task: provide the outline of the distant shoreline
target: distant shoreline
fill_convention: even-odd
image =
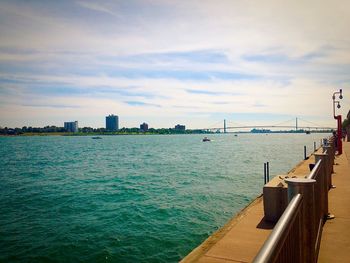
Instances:
[[[184,135],[197,134],[201,134],[199,133],[146,133],[96,133],[75,133],[64,132],[60,133],[32,133],[12,134],[0,134],[0,137],[15,137],[20,136],[24,137],[39,136],[70,136],[74,137],[85,136],[114,136],[133,135],[141,135],[139,136],[146,135],[180,135],[178,134]],[[207,133],[205,134],[209,134],[211,133]]]
[[[108,132],[102,133],[98,132],[94,133],[86,133],[80,132],[76,133],[68,132],[54,132],[32,133],[31,132],[16,134],[0,134],[0,137],[15,137],[20,136],[24,137],[39,136],[79,136],[77,137],[84,136],[112,136],[135,135],[141,135],[139,136],[146,135],[180,135],[203,134],[225,134],[223,133],[209,133],[211,132],[205,133],[206,132],[201,133],[188,131],[181,133],[168,133],[146,132]],[[305,131],[273,131],[263,132],[240,131],[236,132],[227,132],[227,134],[283,134],[305,134]],[[330,133],[332,132],[327,130],[321,131],[311,131],[311,133]]]

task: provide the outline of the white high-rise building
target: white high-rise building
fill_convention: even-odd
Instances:
[[[78,121],[74,121],[72,122],[64,122],[64,128],[65,128],[67,132],[78,132]]]

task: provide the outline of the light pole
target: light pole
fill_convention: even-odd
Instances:
[[[343,98],[342,93],[342,89],[340,89],[339,92],[334,92],[332,97],[333,101],[333,115],[335,120],[336,118],[337,122],[337,148],[339,156],[341,154],[342,154],[342,116],[340,115],[335,115],[335,104],[337,104],[337,106],[338,110],[341,106],[340,105],[340,101],[336,101],[336,94],[339,94],[339,99],[341,99]]]

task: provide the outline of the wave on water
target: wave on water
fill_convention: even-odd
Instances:
[[[243,134],[238,137],[227,135],[211,135],[212,143],[203,143],[199,135],[169,136],[107,136],[100,140],[93,140],[89,137],[0,137],[0,215],[0,262],[177,262],[224,224],[235,214],[261,193],[263,184],[263,162],[270,161],[271,174],[281,174],[291,169],[303,156],[303,146],[319,142],[324,135],[284,135],[272,134],[268,136]]]

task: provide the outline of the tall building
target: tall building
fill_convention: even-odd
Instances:
[[[144,124],[143,122],[140,126],[140,131],[143,132],[147,132],[148,130],[148,124],[144,122]]]
[[[64,127],[67,132],[78,132],[78,121],[74,121],[70,122],[64,122]]]
[[[185,125],[182,125],[178,124],[175,126],[175,130],[178,131],[185,131]]]
[[[109,131],[118,131],[119,129],[119,120],[118,116],[111,114],[113,115],[106,116],[106,130]]]

